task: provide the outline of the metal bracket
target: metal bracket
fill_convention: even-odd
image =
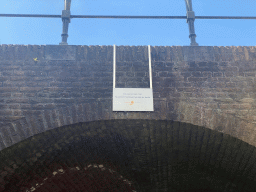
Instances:
[[[196,34],[191,33],[189,36],[189,38],[194,37],[192,36],[196,37]]]
[[[70,24],[70,13],[71,15],[70,10],[62,10],[62,15],[61,16],[63,22],[64,19],[68,19],[68,20]]]
[[[193,20],[194,22],[195,18],[195,14],[194,11],[187,11],[187,22],[188,24],[188,20]]]

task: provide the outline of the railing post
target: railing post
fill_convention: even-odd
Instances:
[[[68,45],[67,41],[68,35],[68,28],[70,21],[70,12],[71,0],[64,0],[64,10],[62,10],[62,16],[63,28],[61,36],[62,36],[62,43],[61,41],[60,45]]]
[[[194,46],[198,46],[198,42],[197,44],[195,39],[196,37],[194,26],[195,14],[193,10],[192,9],[192,1],[190,0],[185,0],[187,13],[187,22],[189,26],[189,33],[190,33],[189,37],[191,41],[191,44],[189,45]]]

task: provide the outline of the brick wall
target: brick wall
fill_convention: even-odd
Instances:
[[[185,126],[171,128],[173,136],[171,136],[178,146],[160,142],[164,134],[159,129],[168,131],[169,127],[165,125],[156,125],[151,135],[158,134],[158,137],[150,141],[152,149],[151,156],[139,157],[143,150],[148,150],[147,146],[140,142],[147,134],[148,130],[140,136],[134,137],[141,131],[136,131],[132,134],[126,129],[133,129],[133,121],[123,122],[126,128],[119,132],[128,142],[137,143],[134,147],[139,151],[135,157],[134,166],[144,162],[146,157],[151,159],[154,168],[156,161],[161,162],[165,158],[156,152],[165,145],[172,146],[173,152],[172,156],[178,152],[180,158],[185,160],[189,156],[195,154],[187,151],[193,146],[199,150],[197,160],[205,165],[226,168],[227,173],[231,173],[232,181],[240,179],[234,175],[239,174],[251,181],[242,180],[238,189],[245,192],[244,185],[250,191],[248,182],[255,181],[255,151],[256,141],[255,137],[256,109],[255,101],[256,47],[250,47],[156,47],[151,47],[154,103],[154,112],[112,112],[113,55],[113,46],[76,46],[0,45],[0,158],[7,163],[2,165],[0,172],[0,186],[7,186],[6,182],[13,176],[14,165],[18,165],[19,170],[28,170],[24,166],[34,166],[33,159],[37,162],[37,153],[58,149],[58,142],[49,131],[63,130],[63,137],[70,138],[72,125],[82,122],[96,121],[100,125],[91,125],[92,129],[86,134],[93,135],[97,132],[98,127],[104,127],[99,120],[137,119],[138,125],[142,123],[138,119],[156,120],[173,120]],[[116,87],[149,87],[148,70],[148,54],[147,46],[117,46],[117,70]],[[156,173],[152,168],[150,177],[154,173],[158,174],[154,183],[166,188],[166,181],[160,183],[167,174],[165,165],[159,164],[163,168]],[[229,183],[223,183],[223,190],[231,189],[234,184],[230,180]],[[12,154],[23,154],[27,150],[31,151],[21,158]],[[53,140],[52,147],[46,147],[50,137]],[[189,144],[185,145],[180,139],[184,137]],[[144,173],[137,174],[137,179],[141,178]],[[203,133],[196,125],[204,127]],[[65,132],[67,125],[71,126],[70,130]],[[144,185],[144,189],[150,190],[150,186]],[[37,136],[42,137],[46,135],[42,141]],[[193,144],[193,137],[198,142]],[[32,140],[37,142],[31,146]],[[233,164],[229,164],[231,156]],[[193,156],[188,158],[194,160]],[[232,168],[238,166],[237,170]],[[196,132],[191,131],[192,127]]]
[[[255,79],[256,67],[255,63],[256,55],[256,47],[183,47],[179,46],[165,47],[151,47],[154,101],[154,112],[129,113],[125,112],[112,112],[113,55],[113,46],[81,46],[27,45],[0,45],[0,125],[6,125],[25,118],[27,123],[31,125],[30,135],[63,125],[64,122],[57,121],[55,117],[67,108],[75,110],[78,106],[95,104],[97,108],[93,107],[93,111],[88,112],[88,118],[96,120],[95,115],[100,119],[125,118],[133,118],[133,114],[141,118],[177,120],[203,126],[229,134],[256,146],[254,126],[256,122],[255,93],[256,88]],[[148,46],[117,46],[117,66],[116,87],[149,87],[148,68]],[[40,121],[38,129],[32,126],[33,121]],[[17,134],[23,139],[27,137]]]

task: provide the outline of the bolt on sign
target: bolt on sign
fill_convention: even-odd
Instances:
[[[113,111],[154,111],[153,104],[153,98],[152,79],[151,60],[151,56],[150,45],[148,45],[149,66],[149,72],[150,88],[116,88],[115,86],[116,70],[116,45],[114,45],[113,48],[113,100]]]

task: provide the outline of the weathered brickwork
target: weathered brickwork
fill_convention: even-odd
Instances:
[[[151,113],[115,113],[111,112],[113,76],[113,46],[44,46],[30,45],[26,46],[18,45],[1,45],[0,50],[0,125],[5,125],[25,117],[28,124],[39,123],[34,121],[40,121],[40,128],[26,132],[31,135],[52,128],[71,123],[58,120],[54,117],[60,115],[67,108],[72,111],[80,105],[91,105],[85,109],[88,113],[88,119],[96,120],[120,117],[129,118],[136,114],[152,119],[164,119],[181,121],[203,126],[226,133],[241,139],[255,146],[256,140],[254,128],[256,121],[256,108],[255,102],[256,85],[255,81],[256,67],[255,63],[256,55],[256,47],[151,47],[152,57],[152,68],[155,111]],[[117,66],[116,87],[149,87],[148,66],[148,46],[117,46]],[[25,135],[17,134],[17,140],[25,139]],[[6,146],[10,146],[13,142],[9,142]],[[7,134],[2,131],[1,136]],[[91,112],[89,108],[94,108]]]
[[[184,123],[184,127],[180,126],[177,135],[172,136],[172,142],[177,142],[180,159],[176,162],[182,162],[184,158],[195,160],[209,167],[211,173],[215,172],[208,165],[214,164],[215,169],[227,167],[226,171],[232,178],[228,185],[224,182],[221,190],[228,190],[238,186],[235,181],[239,180],[240,176],[251,180],[241,182],[237,191],[250,191],[250,182],[254,180],[256,172],[255,161],[256,132],[255,128],[256,120],[256,82],[256,47],[184,47],[178,46],[166,47],[156,46],[151,47],[154,103],[154,112],[112,112],[113,64],[113,46],[88,46],[0,45],[0,158],[13,162],[20,160],[18,158],[6,156],[8,150],[19,144],[23,150],[30,144],[22,147],[21,142],[52,131],[76,124],[82,122],[109,120],[164,120]],[[117,46],[116,87],[139,88],[149,87],[148,59],[148,46]],[[152,166],[155,167],[154,161],[161,162],[162,155],[156,160],[157,155],[163,145],[157,145],[165,133],[159,132],[161,125],[157,125],[152,134],[158,134],[159,137],[151,140],[150,157],[146,155],[145,158],[152,158]],[[164,170],[158,170],[157,180],[150,182],[161,186],[154,186],[154,190],[167,188],[167,182],[163,179],[169,174],[164,171],[166,163],[158,165]],[[7,173],[12,176],[12,168],[7,166],[0,169],[0,184],[6,182]],[[143,163],[148,161],[138,156],[147,154],[147,147],[139,147],[143,143],[137,143],[138,157]],[[122,135],[127,139],[137,141],[146,138],[147,131],[143,133],[146,137],[141,136],[131,139],[129,131],[123,129]],[[148,191],[152,188],[141,181],[136,187],[142,186]],[[195,154],[188,152],[193,145],[201,153]],[[30,154],[24,154],[24,159],[35,156],[39,148]],[[97,132],[96,125],[86,134],[93,135]],[[133,129],[132,121],[127,121],[127,129]],[[189,144],[182,144],[181,137],[186,137]],[[187,131],[186,127],[194,127],[196,131]],[[197,126],[205,127],[205,131],[201,132]],[[155,170],[151,169],[151,177]],[[35,147],[41,146],[40,141]],[[237,151],[247,151],[244,154]],[[235,164],[228,164],[231,160]],[[197,145],[193,140],[198,140]],[[134,161],[134,165],[140,161]],[[123,170],[125,174],[129,173]],[[68,130],[65,134],[69,134]]]

